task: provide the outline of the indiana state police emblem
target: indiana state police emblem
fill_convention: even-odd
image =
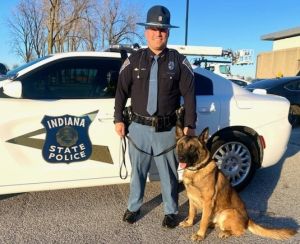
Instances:
[[[46,130],[46,137],[42,152],[44,159],[49,162],[54,163],[68,163],[86,160],[89,158],[92,152],[92,147],[90,139],[88,134],[88,130],[91,123],[91,119],[87,116],[82,116],[78,117],[69,115],[54,117],[45,115],[41,122],[44,126]]]
[[[168,64],[168,69],[170,70],[174,70],[175,66],[175,65],[174,61],[170,61]]]

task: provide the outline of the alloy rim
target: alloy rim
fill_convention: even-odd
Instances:
[[[251,165],[251,155],[247,147],[243,144],[239,142],[230,142],[223,145],[217,149],[213,156],[219,169],[227,176],[232,186],[236,186],[245,180],[248,175],[250,171]]]

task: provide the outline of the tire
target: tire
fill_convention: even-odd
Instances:
[[[232,186],[237,190],[241,190],[248,185],[253,177],[256,170],[256,165],[259,165],[259,155],[255,140],[243,133],[238,131],[234,131],[232,132],[228,132],[219,136],[217,140],[213,141],[211,148],[212,157],[216,160],[216,163],[218,167],[228,178]]]

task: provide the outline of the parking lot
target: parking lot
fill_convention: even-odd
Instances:
[[[196,231],[199,225],[199,217],[194,227],[186,229],[178,228],[171,230],[167,230],[161,227],[161,222],[163,218],[163,212],[159,182],[152,182],[147,185],[144,204],[139,221],[133,225],[129,225],[120,221],[125,210],[129,188],[128,184],[77,189],[26,193],[7,196],[0,196],[0,243],[112,243],[128,243],[132,244],[145,243],[191,243],[190,237],[192,233]],[[257,172],[252,182],[241,194],[246,204],[249,214],[256,222],[267,226],[299,228],[300,218],[300,183],[299,179],[300,173],[300,127],[293,130],[287,151],[282,159],[277,165],[267,169],[262,169]],[[242,238],[228,238],[225,243],[278,243],[279,241],[270,241],[247,232]],[[183,188],[180,193],[180,210],[179,219],[182,220],[187,216],[188,202]],[[217,238],[217,231],[213,230],[208,233],[207,238],[201,243],[224,243],[224,241]],[[285,243],[300,243],[300,233]]]

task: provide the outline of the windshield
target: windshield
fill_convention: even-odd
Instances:
[[[50,57],[51,56],[45,56],[37,59],[24,64],[8,72],[7,71],[6,77],[12,77],[16,75],[17,75],[18,72],[24,69],[41,61]]]

